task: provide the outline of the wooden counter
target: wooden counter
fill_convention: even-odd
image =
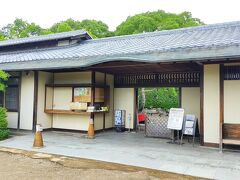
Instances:
[[[98,113],[107,113],[107,111],[92,112],[86,112],[82,111],[84,112],[77,111],[65,110],[58,110],[54,109],[56,110],[47,110],[43,111],[46,113],[53,114],[62,114],[77,115],[84,115],[89,116],[92,114],[90,113],[95,113],[93,114]]]

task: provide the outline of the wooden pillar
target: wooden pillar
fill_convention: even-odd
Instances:
[[[106,73],[104,73],[104,103],[106,106],[106,90],[107,92],[106,86],[107,82],[106,81]],[[107,114],[103,113],[103,130],[107,129],[105,128],[106,126],[106,115]]]
[[[219,131],[219,145],[220,151],[222,151],[223,145],[223,132],[222,128],[223,130],[224,116],[224,64],[220,64],[220,79],[219,77],[220,81],[220,107],[219,106],[220,110],[220,116]]]
[[[95,101],[95,86],[96,80],[95,75],[96,75],[95,71],[92,71],[92,76],[91,85],[92,83],[91,92],[91,106],[93,106]],[[93,120],[93,126],[94,124],[94,114],[92,111],[91,115],[91,119]]]
[[[204,65],[201,66],[200,75],[200,145],[203,146],[204,144]]]
[[[37,120],[37,113],[38,97],[38,75],[39,75],[38,71],[34,71],[34,91],[33,106],[33,125],[32,129],[35,133],[36,130]]]

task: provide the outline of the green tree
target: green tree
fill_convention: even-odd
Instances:
[[[148,12],[139,14],[132,16],[129,17],[116,28],[115,34],[118,35],[123,35],[140,33],[145,32],[150,32],[158,30],[165,30],[181,28],[186,27],[197,26],[203,24],[199,19],[195,18],[193,18],[191,13],[189,12],[183,12],[179,14],[169,13],[164,12],[166,11],[158,10],[160,11]]]
[[[6,110],[5,108],[1,107],[0,108],[0,140],[6,139],[9,135],[9,130],[7,129],[8,125]],[[6,81],[8,80],[9,76],[10,75],[5,72],[1,70],[0,71],[0,92],[1,92],[5,91],[6,87]]]
[[[0,92],[5,91],[5,90],[7,86],[6,85],[6,81],[8,80],[9,76],[9,74],[1,70],[0,71]]]
[[[83,29],[90,33],[90,35],[94,38],[101,38],[106,37],[113,36],[113,32],[112,34],[109,30],[109,27],[104,23],[102,21],[90,20],[84,20],[79,23],[80,27],[80,29]]]
[[[108,26],[104,23],[102,21],[90,20],[76,21],[72,19],[67,19],[67,20],[56,23],[50,28],[49,29],[50,31],[54,33],[65,32],[74,30],[78,30],[83,29],[87,31],[93,38],[101,38],[111,36],[113,35],[113,33],[109,31]]]
[[[23,20],[19,18],[16,18],[14,22],[12,24],[8,24],[8,25],[2,28],[2,31],[6,38],[9,39],[20,38],[34,36],[41,35],[43,30],[40,26],[35,24],[36,23],[28,23],[28,22]]]

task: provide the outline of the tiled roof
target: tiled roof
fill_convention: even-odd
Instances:
[[[37,42],[52,40],[62,39],[70,37],[81,36],[87,35],[87,32],[83,30],[76,30],[78,31],[74,31],[59,33],[52,34],[37,36],[35,36],[24,38],[13,39],[4,41],[0,41],[0,48],[4,46],[16,45],[21,44]]]
[[[160,62],[183,61],[193,60],[216,59],[230,57],[240,57],[240,21],[238,22],[234,22],[210,25],[172,30],[162,31],[115,37],[83,41],[79,44],[71,46],[60,47],[48,49],[43,49],[0,54],[0,68],[5,69],[12,69],[17,66],[18,69],[34,69],[59,68],[84,67],[104,62],[119,60],[128,60],[146,62]]]

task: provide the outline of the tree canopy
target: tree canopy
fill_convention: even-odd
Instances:
[[[93,20],[86,19],[81,21],[71,19],[71,18],[64,21],[58,22],[54,24],[49,28],[45,29],[34,23],[30,23],[26,21],[19,18],[16,18],[14,22],[3,27],[0,31],[0,40],[12,39],[40,35],[55,33],[64,32],[75,30],[83,29],[87,31],[94,38],[100,38],[113,36],[118,35],[123,35],[140,33],[145,32],[150,32],[158,30],[162,30],[175,29],[185,27],[197,26],[204,24],[199,19],[193,18],[190,12],[183,12],[179,14],[170,13],[160,10],[158,11],[149,12],[137,14],[133,16],[130,16],[116,28],[116,30],[112,32],[107,25],[107,24],[101,21]]]
[[[150,32],[160,30],[158,31],[164,30],[175,29],[179,28],[195,26],[201,25],[204,23],[199,20],[200,19],[194,18],[193,18],[190,12],[183,12],[179,14],[169,13],[164,12],[166,11],[158,10],[160,11],[148,12],[139,14],[132,16],[130,16],[116,28],[115,34],[118,35],[136,34],[137,33]]]

